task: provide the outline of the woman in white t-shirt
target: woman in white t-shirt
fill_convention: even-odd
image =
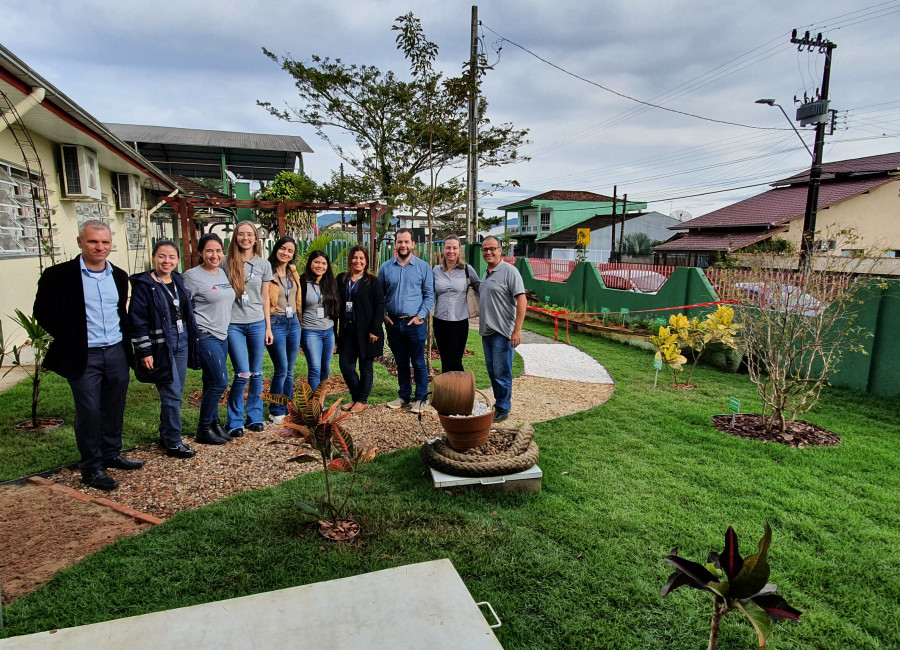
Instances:
[[[226,258],[226,270],[235,295],[228,332],[228,349],[234,372],[234,377],[228,397],[228,419],[226,427],[229,436],[236,437],[242,436],[244,427],[253,432],[263,431],[262,371],[265,346],[272,343],[273,337],[270,321],[269,294],[268,287],[273,277],[270,263],[261,256],[261,246],[256,227],[247,221],[238,224],[229,245]],[[249,385],[246,409],[244,402],[244,390]]]

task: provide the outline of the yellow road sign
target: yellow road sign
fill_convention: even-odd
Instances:
[[[590,229],[586,228],[577,228],[577,245],[583,245],[585,246],[590,245]]]

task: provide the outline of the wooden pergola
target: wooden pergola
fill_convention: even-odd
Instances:
[[[230,198],[219,198],[184,196],[161,197],[179,216],[181,225],[183,254],[186,269],[197,265],[199,260],[197,246],[198,242],[197,229],[194,216],[197,208],[226,209],[236,210],[240,208],[271,211],[277,214],[279,237],[286,235],[285,213],[292,210],[313,211],[317,212],[325,210],[347,210],[356,212],[357,240],[361,245],[363,240],[363,217],[367,212],[369,219],[370,251],[369,259],[372,270],[377,269],[376,230],[377,220],[387,211],[387,206],[376,202],[368,203],[322,203],[242,200]]]

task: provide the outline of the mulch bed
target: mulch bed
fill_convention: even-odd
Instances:
[[[62,418],[52,417],[41,417],[36,419],[37,427],[33,426],[32,420],[28,420],[14,425],[14,428],[19,431],[38,431],[57,428],[65,422]]]
[[[772,432],[767,432],[764,419],[761,415],[747,414],[736,414],[735,419],[735,427],[731,425],[732,415],[717,415],[712,417],[713,425],[718,429],[736,437],[777,443],[801,449],[807,446],[835,446],[841,443],[839,436],[830,430],[802,421],[786,422],[786,433]]]

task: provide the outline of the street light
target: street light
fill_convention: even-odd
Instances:
[[[781,105],[777,103],[774,99],[759,99],[754,103],[772,106],[776,106],[780,109],[796,134],[812,158],[814,153],[810,149],[793,123]]]
[[[772,99],[758,99],[755,103],[778,107],[785,117],[810,154],[812,159],[809,177],[809,181],[800,252],[800,267],[801,271],[805,270],[811,260],[816,228],[816,220],[821,172],[822,162],[822,154],[824,142],[824,123],[819,123],[816,132],[815,152],[811,151],[789,117],[781,106]]]

